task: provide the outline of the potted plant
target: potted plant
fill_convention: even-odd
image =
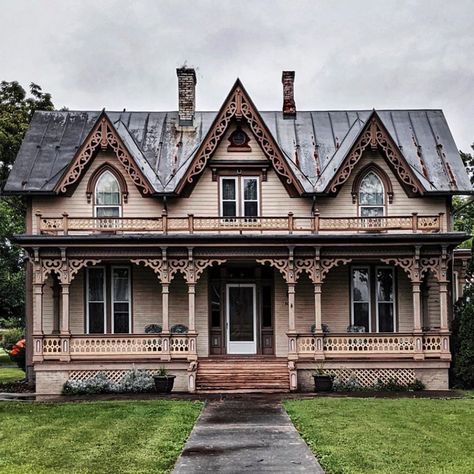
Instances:
[[[313,374],[314,382],[314,387],[315,392],[325,392],[332,391],[333,387],[333,379],[332,375],[326,374],[323,363],[320,363]]]
[[[174,385],[175,375],[169,375],[167,370],[165,367],[161,367],[156,375],[153,376],[155,385],[156,392],[161,393],[170,393],[172,390]]]

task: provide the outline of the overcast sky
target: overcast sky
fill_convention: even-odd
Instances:
[[[236,78],[240,77],[257,106],[260,110],[281,109],[281,70],[288,69],[296,70],[295,91],[297,107],[302,110],[398,108],[443,108],[459,148],[468,151],[474,140],[474,0],[385,1],[375,0],[280,1],[274,0],[183,0],[175,1],[153,0],[0,0],[1,27],[0,32],[0,80],[16,80],[25,86],[34,81],[52,94],[55,105],[76,109],[175,110],[177,106],[176,67],[186,64],[198,68],[197,108],[201,110],[217,110]]]

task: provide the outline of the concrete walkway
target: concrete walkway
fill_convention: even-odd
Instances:
[[[185,446],[183,452],[175,465],[174,474],[190,474],[211,472],[228,473],[253,473],[266,472],[290,474],[300,472],[320,474],[324,472],[307,446],[301,438],[278,401],[268,401],[263,398],[249,397],[234,399],[214,400],[207,403]]]

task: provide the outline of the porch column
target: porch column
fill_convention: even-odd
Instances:
[[[288,358],[291,360],[297,360],[296,335],[295,312],[295,283],[288,283],[288,341],[289,345],[288,350]]]
[[[189,327],[188,338],[188,360],[197,360],[197,348],[195,316],[195,283],[190,282],[188,285],[188,317],[189,321],[188,323]]]
[[[413,305],[413,315],[414,319],[413,323],[414,351],[414,359],[420,360],[424,359],[423,348],[422,322],[421,319],[421,296],[420,281],[412,281]]]
[[[440,309],[440,328],[442,332],[449,332],[448,321],[448,287],[447,282],[439,282]]]
[[[162,283],[162,345],[162,360],[171,360],[170,349],[169,316],[169,283]]]
[[[162,283],[162,329],[163,333],[169,333],[169,283]]]
[[[315,351],[315,355],[314,353],[315,360],[322,360],[325,358],[323,348],[323,339],[322,322],[321,299],[322,287],[322,283],[318,282],[314,283],[314,287],[315,319],[315,329],[314,333]]]
[[[60,319],[60,328],[61,350],[60,361],[70,361],[70,328],[69,307],[70,285],[69,283],[61,283],[61,295],[62,303]]]
[[[33,362],[43,361],[43,330],[42,326],[43,314],[43,283],[34,283],[33,286]]]
[[[189,332],[193,333],[196,331],[195,322],[195,283],[188,283],[188,304],[189,326]]]

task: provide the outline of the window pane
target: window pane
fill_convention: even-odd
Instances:
[[[88,268],[88,299],[90,302],[95,301],[104,301],[104,268]]]
[[[235,217],[236,215],[236,203],[234,202],[223,202],[223,216],[228,216]]]
[[[393,318],[394,310],[393,303],[378,303],[379,332],[394,332]]]
[[[235,200],[236,198],[236,188],[235,184],[236,184],[235,180],[231,179],[223,179],[222,182],[222,199],[225,200]]]
[[[357,302],[358,301],[369,301],[369,288],[368,273],[368,269],[364,268],[365,269],[353,269],[353,301]]]
[[[109,205],[120,204],[120,188],[118,183],[115,177],[108,170],[102,174],[98,180],[96,185],[95,196],[96,205]]]
[[[105,333],[104,320],[104,303],[89,303],[89,333]]]
[[[212,327],[221,327],[221,294],[220,285],[217,283],[213,283],[210,288],[211,294],[211,323]]]
[[[245,202],[244,205],[244,215],[247,216],[257,216],[258,214],[258,203],[256,202]]]
[[[244,179],[244,200],[257,200],[257,180],[255,179]]]
[[[379,177],[373,172],[369,172],[363,179],[360,186],[359,193],[359,200],[360,204],[375,205],[384,205],[384,189],[381,181]]]
[[[120,208],[118,207],[96,207],[96,217],[120,217]]]
[[[128,303],[127,306],[127,312],[123,312],[117,311],[114,312],[114,333],[129,333],[129,324]]]
[[[378,301],[392,302],[394,299],[394,291],[393,273],[392,269],[388,268],[384,269],[377,269],[377,297]]]
[[[369,303],[353,303],[354,321],[354,326],[362,326],[365,328],[365,332],[369,330]]]
[[[129,297],[129,288],[128,269],[124,268],[125,269],[113,269],[113,289],[114,301],[128,301]]]
[[[382,217],[384,214],[384,208],[382,207],[361,207],[361,217]]]

